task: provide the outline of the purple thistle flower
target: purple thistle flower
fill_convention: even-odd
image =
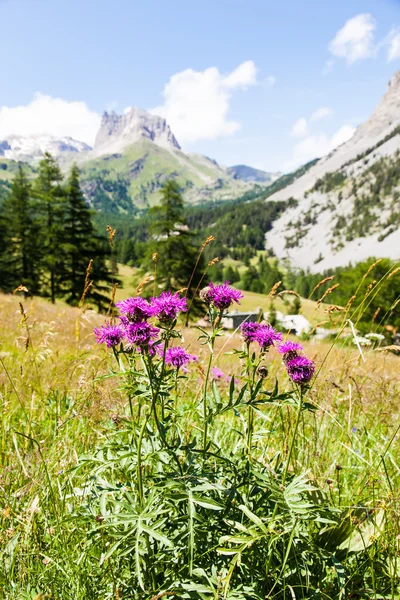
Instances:
[[[273,346],[275,341],[282,341],[282,333],[276,331],[272,326],[268,325],[261,324],[258,329],[255,336],[256,341],[260,344],[261,350],[266,351],[269,347]]]
[[[213,303],[216,308],[220,310],[224,310],[230,307],[233,302],[240,304],[240,299],[243,298],[243,294],[241,291],[234,288],[229,285],[229,281],[227,281],[223,284],[219,285],[215,285],[212,283],[209,284],[207,291],[207,300]]]
[[[303,350],[303,346],[300,344],[289,340],[278,345],[278,352],[283,355],[284,363],[297,357],[299,352]]]
[[[244,322],[241,326],[241,333],[242,337],[245,342],[245,343],[249,343],[253,342],[257,340],[257,332],[260,327],[260,324],[256,322]]]
[[[106,325],[94,329],[94,333],[96,338],[97,343],[101,344],[105,343],[109,349],[110,348],[116,346],[120,343],[124,336],[124,332],[120,326],[114,326],[106,324]]]
[[[129,323],[125,328],[125,334],[126,338],[130,344],[140,346],[148,346],[152,340],[156,338],[159,332],[159,329],[150,325],[149,323],[145,322],[135,322],[133,323]]]
[[[297,356],[286,363],[287,372],[290,378],[294,383],[303,384],[308,383],[311,379],[315,371],[315,366],[314,362],[305,357],[301,356]]]
[[[213,367],[211,370],[213,377],[215,380],[222,379],[224,376],[224,372],[220,369],[217,367]]]
[[[178,317],[179,313],[187,311],[187,302],[186,298],[182,298],[176,293],[174,294],[168,291],[161,293],[158,297],[152,298],[151,304],[153,312],[153,316],[157,316],[160,322],[169,322],[174,320]]]
[[[116,305],[120,310],[121,314],[125,316],[129,321],[134,322],[143,321],[152,316],[153,315],[153,311],[148,301],[138,296],[136,297],[131,297],[125,300],[117,302]]]
[[[165,357],[165,362],[175,367],[176,368],[180,368],[186,365],[191,361],[196,361],[197,357],[193,355],[187,353],[184,348],[177,346],[179,347],[172,347],[167,349]]]

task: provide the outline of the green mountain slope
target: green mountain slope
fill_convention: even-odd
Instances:
[[[81,164],[82,182],[85,194],[93,208],[112,213],[133,213],[137,208],[144,209],[157,203],[160,189],[165,181],[172,178],[177,181],[184,193],[185,201],[193,203],[210,200],[231,199],[242,195],[253,186],[243,181],[233,179],[227,172],[213,161],[204,156],[186,154],[178,150],[171,150],[163,148],[146,139],[142,139],[125,149],[121,153],[97,157]]]
[[[34,169],[28,164],[24,162],[18,162],[13,160],[0,157],[0,181],[6,182],[12,180],[20,164],[22,165],[28,177],[33,173],[34,173]]]

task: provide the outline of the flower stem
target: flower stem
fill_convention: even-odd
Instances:
[[[303,391],[300,387],[299,397],[299,401],[297,411],[297,415],[294,429],[289,449],[289,451],[282,479],[282,485],[284,485],[286,480],[291,459],[296,439],[297,433],[301,418],[302,413],[303,401]]]
[[[143,505],[144,497],[143,482],[142,473],[142,469],[141,452],[142,442],[145,430],[150,414],[150,412],[144,420],[141,428],[138,441],[137,454],[137,472],[138,488],[139,502],[141,507]]]
[[[204,385],[203,402],[204,424],[203,439],[203,447],[204,459],[205,461],[207,447],[208,427],[208,418],[207,395],[207,390],[212,361],[213,355],[213,351],[214,341],[212,338],[211,345],[211,350],[208,361],[205,381]]]

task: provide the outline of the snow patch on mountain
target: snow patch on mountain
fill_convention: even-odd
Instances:
[[[51,153],[54,157],[58,158],[66,153],[78,153],[87,152],[91,150],[90,146],[82,142],[73,139],[69,137],[58,138],[46,135],[38,136],[30,136],[26,137],[13,135],[0,142],[0,156],[12,160],[26,162],[38,161],[42,158],[45,152]]]

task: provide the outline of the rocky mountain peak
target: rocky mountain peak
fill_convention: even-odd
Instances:
[[[390,137],[400,125],[400,71],[397,71],[389,82],[387,90],[368,119],[357,128],[353,136],[346,142],[336,148],[326,156],[322,158],[302,177],[297,180],[291,185],[271,196],[270,200],[279,200],[291,197],[298,199],[302,197],[317,181],[328,173],[334,172],[349,164],[354,163],[357,157],[368,152],[383,140]],[[397,135],[380,147],[379,152],[385,154],[391,154],[400,147],[400,135]]]
[[[397,260],[399,256],[400,240],[400,214],[397,207],[400,182],[400,70],[394,75],[381,99],[368,120],[361,124],[350,139],[319,160],[306,173],[291,184],[270,196],[268,200],[295,198],[299,203],[288,210],[273,224],[273,228],[266,235],[267,246],[272,248],[278,258],[288,258],[293,265],[316,272],[373,257],[389,257]]]
[[[95,140],[94,151],[96,155],[112,154],[120,152],[124,148],[135,143],[141,139],[148,139],[160,146],[166,149],[173,150],[180,150],[180,146],[165,119],[147,112],[138,108],[131,108],[130,110],[121,115],[114,112],[104,112],[100,128]]]

